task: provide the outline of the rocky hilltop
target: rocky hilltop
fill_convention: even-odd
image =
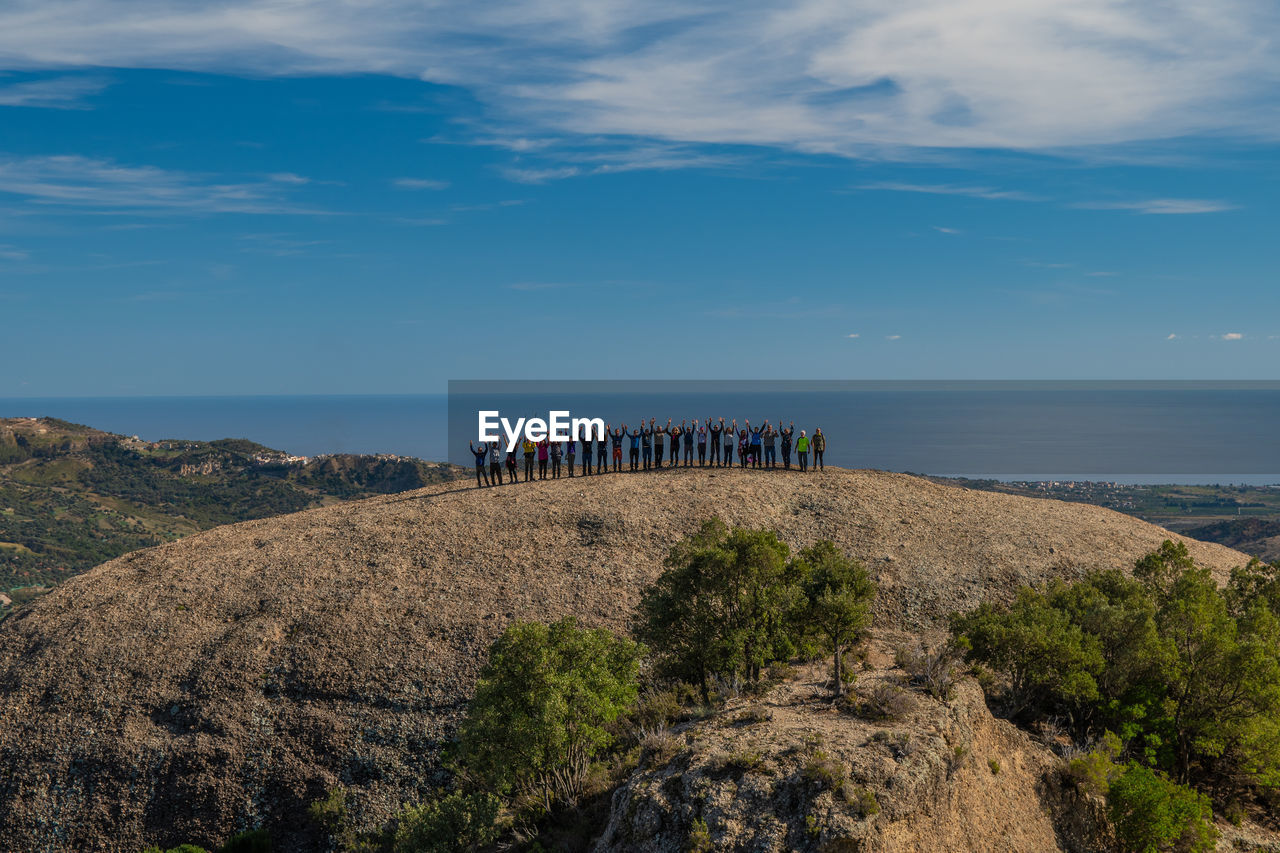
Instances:
[[[624,629],[642,586],[658,574],[668,546],[715,513],[731,524],[774,527],[794,548],[828,537],[867,563],[880,583],[876,632],[929,630],[950,612],[1052,577],[1073,577],[1095,567],[1127,567],[1171,533],[1106,509],[959,489],[904,475],[829,469],[824,475],[695,469],[541,482],[479,491],[460,482],[223,527],[113,560],[71,580],[0,626],[0,820],[11,850],[133,852],[150,843],[210,842],[247,827],[268,824],[284,852],[313,849],[304,807],[338,782],[352,787],[356,812],[373,825],[431,784],[440,746],[461,714],[489,642],[513,619],[551,619],[574,613],[586,622]],[[1222,575],[1246,557],[1223,546],[1187,542],[1195,559]]]

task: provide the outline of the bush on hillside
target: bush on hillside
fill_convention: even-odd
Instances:
[[[1185,851],[1189,853],[1207,853],[1215,848],[1217,835],[1208,798],[1140,764],[1132,763],[1110,785],[1108,796],[1108,812],[1115,829],[1119,848],[1126,853],[1161,853],[1165,851]]]

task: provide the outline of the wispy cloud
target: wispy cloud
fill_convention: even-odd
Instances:
[[[886,340],[895,341],[902,339],[902,335],[898,334],[885,335]]]
[[[450,181],[434,179],[402,177],[393,180],[392,183],[395,187],[402,189],[415,190],[433,190],[435,191],[447,189],[450,185]]]
[[[721,0],[627,3],[592,0],[532,0],[519,4],[425,4],[408,0],[330,0],[183,2],[179,0],[9,0],[0,11],[0,53],[13,68],[135,67],[278,75],[353,73],[389,74],[464,88],[483,104],[492,123],[512,139],[537,139],[547,135],[606,135],[681,142],[763,146],[853,156],[911,157],[928,149],[965,148],[1061,151],[1210,134],[1246,139],[1280,138],[1280,115],[1268,108],[1280,62],[1271,42],[1277,21],[1272,0],[1157,0],[996,3],[991,0],[864,0],[854,3],[800,0],[776,8]]]
[[[958,235],[963,232],[958,229],[934,225],[936,226],[931,226],[933,230],[948,235]]]
[[[280,183],[295,185],[304,185],[311,182],[310,178],[289,172],[274,173],[269,175],[270,180]]]
[[[1244,339],[1244,334],[1236,332],[1229,332],[1221,335],[1221,339],[1225,341],[1238,341]]]
[[[199,175],[147,166],[125,166],[109,160],[74,156],[0,158],[0,193],[24,197],[31,203],[110,212],[135,211],[156,211],[200,213],[252,213],[256,214],[321,213],[293,205],[280,195],[281,185],[277,182],[226,182]]]
[[[1189,215],[1215,213],[1236,210],[1237,206],[1228,202],[1219,200],[1194,199],[1161,198],[1129,201],[1114,201],[1079,202],[1072,206],[1084,209],[1132,211],[1140,214],[1157,215]]]
[[[25,81],[0,86],[0,106],[60,109],[90,109],[85,99],[107,88],[108,81],[101,77],[73,75]]]
[[[11,245],[0,244],[0,260],[17,261],[23,261],[29,259],[29,253]]]
[[[1166,338],[1166,340],[1173,340],[1178,339],[1179,336],[1175,333],[1170,333]]]
[[[581,169],[576,167],[528,168],[521,168],[511,167],[502,170],[503,175],[514,182],[534,185],[577,176],[583,173]]]
[[[518,282],[507,285],[508,289],[528,292],[549,290],[576,287],[577,285],[572,283],[558,282]]]
[[[878,182],[859,185],[855,188],[860,190],[900,192],[939,195],[960,196],[990,200],[1035,201],[1043,200],[1040,196],[1013,190],[1004,190],[992,187],[945,184],[922,184],[898,182]]]
[[[859,333],[851,333],[847,335],[846,334],[846,338],[853,339],[861,338]]]

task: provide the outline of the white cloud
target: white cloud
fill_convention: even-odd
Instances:
[[[413,178],[403,177],[395,179],[392,183],[395,186],[402,189],[419,190],[444,190],[450,186],[450,182],[443,180],[420,178]]]
[[[887,340],[894,341],[902,339],[902,335],[898,334],[885,335]]]
[[[99,77],[77,76],[63,76],[52,78],[31,80],[0,86],[0,106],[48,108],[57,109],[89,109],[84,99],[103,90],[108,85],[107,81]]]
[[[16,247],[10,245],[0,244],[0,260],[19,261],[28,259],[29,253]]]
[[[552,168],[508,168],[503,170],[503,174],[510,180],[520,183],[531,184],[539,184],[580,175],[583,171],[576,167],[554,167]]]
[[[1234,332],[1230,333],[1226,333],[1221,336],[1224,341],[1235,341],[1242,340],[1245,336],[1241,333]]]
[[[1214,213],[1235,210],[1237,206],[1221,200],[1189,199],[1176,199],[1164,198],[1132,201],[1112,202],[1081,202],[1072,206],[1085,209],[1108,210],[1124,210],[1153,215],[1181,215]]]
[[[1050,150],[1212,134],[1247,139],[1280,137],[1280,114],[1271,107],[1280,59],[1272,44],[1280,13],[1273,0],[1019,0],[795,0],[784,5],[720,0],[531,0],[522,4],[423,3],[418,0],[205,0],[8,0],[0,10],[0,54],[10,68],[143,67],[276,75],[355,73],[387,74],[464,87],[488,106],[493,123],[512,138],[596,134],[685,142],[760,145],[845,155],[911,156],[910,149],[957,147]]]
[[[860,185],[855,188],[863,190],[901,192],[940,195],[952,195],[992,200],[1039,201],[1041,197],[1019,191],[1005,190],[989,187],[946,184],[921,184],[898,182],[877,182]]]
[[[274,182],[296,185],[304,185],[310,183],[311,179],[291,172],[283,172],[279,173],[274,173],[267,176]]]
[[[1113,271],[1091,271],[1085,273],[1086,276],[1091,277],[1113,277],[1119,274]]]
[[[934,230],[947,235],[958,235],[962,233],[959,229],[940,226],[931,226]]]
[[[1178,338],[1179,336],[1175,333],[1171,333],[1167,336],[1166,340],[1174,340]]]
[[[220,182],[204,176],[146,166],[125,166],[109,160],[72,156],[35,157],[0,159],[0,193],[24,197],[32,203],[119,212],[148,210],[183,211],[197,213],[318,213],[290,205],[278,195],[280,188],[273,183]]]
[[[860,337],[860,333],[852,333],[845,336],[848,338],[851,339],[856,339]]]

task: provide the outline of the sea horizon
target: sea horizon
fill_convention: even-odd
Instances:
[[[1266,426],[1280,414],[1280,382],[903,381],[895,382],[814,383],[747,393],[709,391],[698,404],[687,404],[684,393],[663,382],[668,394],[605,393],[592,401],[604,411],[666,409],[679,416],[685,408],[754,414],[780,406],[807,416],[820,409],[831,444],[826,460],[841,467],[872,468],[931,476],[1022,482],[1113,482],[1128,485],[1280,485],[1280,447]],[[393,454],[469,465],[466,439],[448,438],[460,428],[449,422],[449,394],[387,394],[124,396],[0,398],[0,417],[52,417],[146,440],[244,438],[304,457],[342,453]],[[509,383],[534,390],[555,383]]]

